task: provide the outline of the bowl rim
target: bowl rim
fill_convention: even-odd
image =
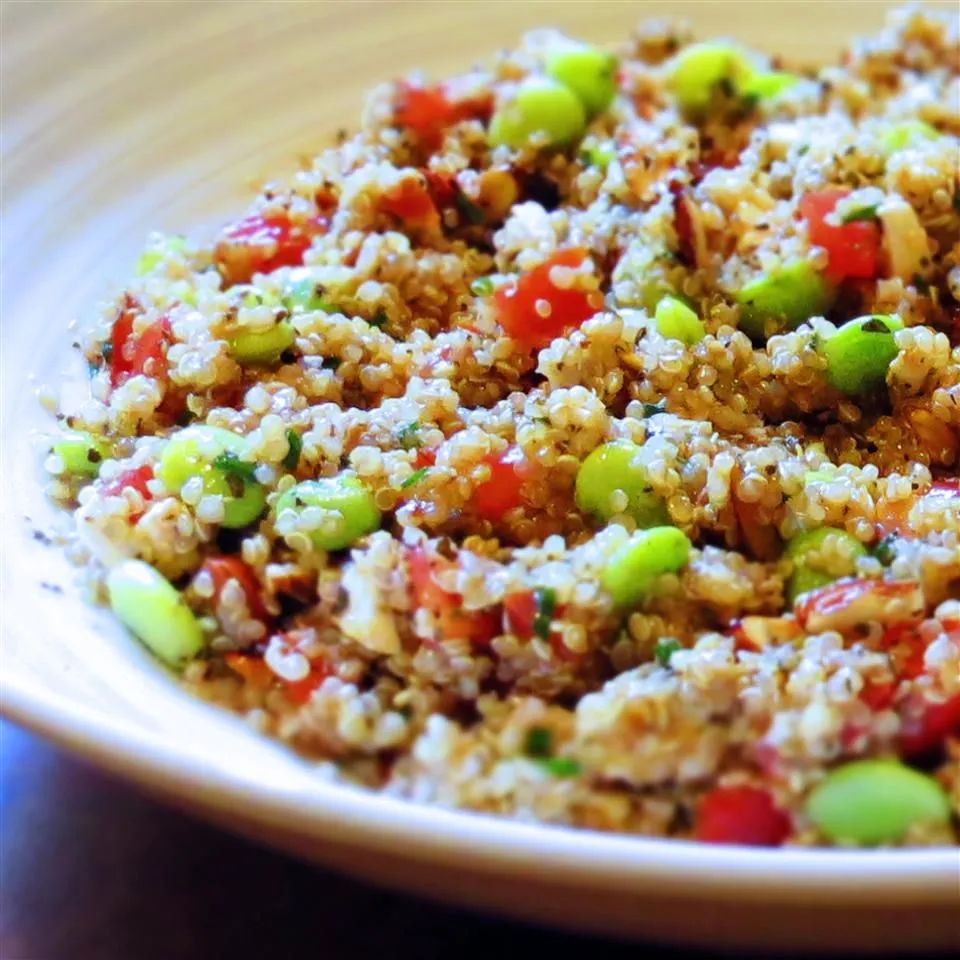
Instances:
[[[489,873],[510,869],[513,875],[525,875],[543,882],[622,891],[703,894],[726,901],[750,898],[773,903],[797,899],[836,906],[859,904],[933,905],[957,903],[959,852],[951,847],[876,850],[793,848],[770,849],[714,845],[523,822],[500,816],[440,807],[315,778],[306,809],[303,790],[273,788],[214,758],[183,748],[152,732],[117,721],[110,714],[77,700],[65,700],[25,676],[8,672],[0,685],[0,714],[117,776],[169,797],[184,797],[203,810],[225,813],[242,803],[246,818],[289,833],[293,823],[297,832],[357,848],[378,849],[429,862]]]

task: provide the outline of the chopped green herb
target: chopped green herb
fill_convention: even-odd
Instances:
[[[810,148],[810,144],[802,144],[797,151],[797,155],[802,157],[808,152]]]
[[[242,460],[234,453],[226,452],[221,454],[213,461],[213,465],[227,475],[240,478],[249,481],[255,481],[256,463]]]
[[[405,450],[419,449],[422,444],[419,434],[421,427],[420,421],[411,421],[400,428],[397,433],[397,439],[401,447]]]
[[[471,292],[476,296],[481,297],[485,297],[491,295],[494,291],[494,284],[491,278],[485,276],[479,277],[472,281],[470,288]]]
[[[534,619],[533,626],[534,633],[539,637],[545,640],[549,638],[552,618],[556,608],[556,591],[551,588],[537,588],[534,592],[537,608],[537,613]]]
[[[889,566],[895,558],[896,552],[894,545],[897,539],[897,534],[890,534],[880,540],[873,551],[874,556],[885,566]]]
[[[869,205],[860,208],[856,208],[843,216],[842,223],[847,224],[859,221],[872,221],[878,219],[878,205]]]
[[[468,198],[461,190],[456,193],[455,201],[457,208],[464,219],[472,225],[482,225],[486,219],[482,208]]]
[[[673,654],[682,648],[682,644],[675,638],[667,637],[659,640],[654,651],[657,662],[664,667],[669,667],[671,658]]]
[[[429,467],[424,467],[415,471],[406,479],[401,483],[400,488],[402,489],[406,489],[420,482],[429,472]]]
[[[553,775],[559,778],[568,778],[578,776],[582,771],[582,766],[579,762],[572,758],[566,757],[555,757],[553,758],[542,758],[538,760],[542,767]]]
[[[643,403],[643,413],[644,419],[658,414],[666,412],[667,404],[666,400],[663,399],[654,404],[648,403]]]
[[[381,308],[376,314],[374,318],[369,321],[370,325],[377,327],[382,327],[388,322],[388,316],[385,310]]]
[[[540,726],[530,728],[527,734],[525,746],[525,751],[528,756],[538,758],[549,758],[553,751],[553,733],[548,729]]]
[[[341,358],[335,357],[328,357],[323,359],[322,366],[325,369],[333,370],[334,371],[338,369],[342,362]]]
[[[539,423],[545,425],[549,425],[551,421],[549,417],[543,416],[535,416],[532,418],[533,422]]]
[[[188,409],[184,409],[182,413],[175,419],[178,426],[185,427],[194,421],[197,416],[194,412]]]
[[[288,443],[288,451],[283,459],[282,464],[286,470],[291,471],[295,470],[299,462],[303,444],[302,438],[294,429],[289,429],[285,432]]]
[[[921,274],[915,274],[912,279],[912,283],[919,294],[923,295],[928,294],[931,288],[930,284]]]

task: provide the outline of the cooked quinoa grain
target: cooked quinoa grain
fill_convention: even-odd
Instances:
[[[486,68],[433,85],[412,77],[382,85],[371,94],[359,133],[317,156],[288,182],[267,185],[248,210],[210,242],[152,236],[132,280],[82,335],[91,395],[64,419],[45,462],[52,495],[74,511],[76,537],[68,548],[139,638],[177,666],[189,691],[245,716],[255,729],[336,766],[343,778],[413,800],[601,830],[764,846],[958,843],[960,761],[960,41],[956,16],[913,8],[895,13],[879,36],[853,42],[838,65],[792,71],[731,43],[698,43],[661,22],[644,25],[615,55],[539,30]],[[189,638],[156,626],[142,611],[162,607],[190,626]]]

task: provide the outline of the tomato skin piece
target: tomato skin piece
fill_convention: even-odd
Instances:
[[[499,631],[499,616],[496,610],[467,611],[463,609],[463,599],[461,595],[444,590],[435,579],[435,573],[456,566],[456,561],[430,554],[425,547],[420,546],[408,549],[407,556],[409,573],[414,602],[417,606],[431,611],[434,615],[442,639],[460,639],[469,641],[479,648],[486,648]]]
[[[174,338],[170,318],[163,316],[149,326],[138,336],[133,333],[135,319],[142,309],[138,301],[128,295],[123,306],[114,323],[111,334],[112,351],[110,365],[110,380],[112,389],[116,389],[132,377],[140,374],[164,381],[167,377],[168,369],[166,353]]]
[[[828,188],[806,194],[801,198],[799,206],[801,215],[807,223],[811,243],[826,249],[829,256],[828,276],[835,280],[850,278],[872,279],[879,273],[881,233],[877,223],[870,221],[858,221],[834,226],[825,222],[826,216],[832,213],[837,204],[849,191],[842,188]]]
[[[558,252],[528,273],[498,289],[493,297],[497,317],[506,334],[530,350],[544,347],[566,331],[577,328],[594,315],[603,304],[598,294],[593,296],[579,289],[560,289],[551,282],[550,273],[553,267],[580,267],[587,259],[587,251],[580,249],[567,249]],[[545,304],[547,308],[545,317],[542,308]]]
[[[777,807],[770,793],[763,789],[750,786],[716,787],[706,795],[700,804],[695,832],[696,839],[710,843],[774,847],[782,845],[791,832],[792,827],[790,819],[786,813]]]
[[[500,455],[490,454],[484,460],[491,470],[490,478],[477,486],[473,492],[472,503],[479,516],[492,522],[498,522],[509,511],[526,503],[521,491],[522,475],[527,464],[521,449],[513,445]]]
[[[381,210],[398,218],[404,226],[432,231],[440,229],[440,215],[425,181],[417,179],[406,179],[384,194],[380,202]]]
[[[523,639],[530,639],[534,634],[534,624],[538,611],[536,598],[533,591],[528,590],[506,596],[503,603],[506,620],[506,624],[511,632]]]
[[[879,712],[887,709],[893,704],[896,694],[897,686],[896,682],[878,682],[868,681],[860,692],[859,699],[875,712]]]
[[[148,487],[148,482],[154,478],[154,473],[151,465],[147,464],[125,471],[103,486],[103,494],[110,496],[119,496],[125,488],[134,488],[147,503],[154,498]],[[143,512],[129,515],[130,522],[136,522],[142,516]]]
[[[218,604],[223,590],[229,580],[236,580],[245,594],[248,610],[253,618],[266,622],[270,620],[270,616],[264,604],[260,585],[252,568],[240,558],[235,556],[220,556],[218,557],[209,557],[204,563],[201,569],[207,572],[213,580],[214,588],[214,604]]]
[[[285,213],[265,215],[254,213],[224,228],[215,250],[214,259],[224,276],[227,286],[249,282],[255,273],[269,273],[281,267],[302,266],[304,254],[311,244],[314,233],[322,232],[326,224],[325,219],[319,216],[305,225],[293,224]]]
[[[447,128],[462,120],[469,119],[488,119],[493,107],[492,94],[484,93],[478,96],[455,99],[445,84],[424,87],[403,80],[399,85],[394,110],[394,122],[399,126],[407,129],[414,134],[424,147],[432,151],[440,147]]]
[[[939,750],[949,735],[960,735],[960,692],[944,701],[938,702],[931,701],[920,695],[912,697],[904,704],[901,710],[900,752],[908,760],[925,758]]]

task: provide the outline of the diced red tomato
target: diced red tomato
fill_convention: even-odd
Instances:
[[[111,335],[111,387],[116,388],[133,376],[142,374],[158,379],[165,379],[167,374],[166,352],[173,339],[172,327],[169,318],[162,317],[149,326],[138,336],[133,331],[136,318],[143,309],[136,299],[127,294],[124,304],[114,322]]]
[[[408,562],[414,601],[417,606],[431,611],[435,616],[441,639],[466,639],[479,647],[484,647],[498,634],[499,618],[496,610],[467,611],[463,609],[463,599],[461,595],[443,589],[437,581],[435,574],[456,566],[456,561],[429,553],[425,547],[416,547],[408,550]]]
[[[770,793],[764,789],[748,786],[716,787],[706,795],[700,805],[695,832],[696,838],[704,842],[726,844],[739,844],[755,846],[780,846],[791,833],[791,822],[786,813],[777,807]]]
[[[893,661],[897,677],[903,679],[914,679],[924,672],[924,657],[927,645],[915,623],[900,623],[887,628],[882,639],[882,645],[888,652]]]
[[[315,234],[325,231],[326,218],[318,217],[306,224],[294,224],[285,213],[267,215],[252,214],[225,228],[215,250],[214,258],[228,285],[248,282],[255,273],[268,273],[281,267],[300,266]]]
[[[424,167],[421,172],[426,179],[428,190],[437,208],[441,210],[455,206],[457,197],[460,191],[455,176],[448,174],[442,174]]]
[[[534,625],[538,612],[538,607],[536,597],[532,591],[528,590],[506,596],[504,600],[504,608],[507,626],[511,633],[523,639],[528,639],[534,635]]]
[[[248,609],[252,617],[266,622],[271,618],[263,602],[261,587],[253,570],[245,561],[235,556],[208,557],[201,569],[206,571],[212,578],[214,585],[214,603],[219,603],[221,594],[228,581],[235,580],[244,592]]]
[[[288,697],[295,703],[302,704],[308,702],[314,691],[320,687],[325,679],[334,673],[324,661],[314,660],[311,664],[310,672],[303,680],[285,682],[285,686]]]
[[[934,701],[919,695],[911,696],[901,709],[900,750],[906,759],[921,758],[939,750],[947,737],[951,735],[960,735],[960,694],[956,694],[943,701]]]
[[[440,146],[446,129],[464,119],[487,119],[492,109],[492,95],[485,92],[469,97],[457,97],[450,83],[424,87],[404,81],[399,84],[394,116],[396,124],[411,131],[428,150],[435,150]]]
[[[579,327],[602,307],[602,296],[598,293],[588,293],[576,288],[564,289],[552,283],[551,272],[554,267],[577,268],[587,260],[587,252],[581,249],[568,249],[557,252],[549,259],[518,279],[499,288],[493,297],[499,322],[509,336],[529,348],[542,348],[565,332]]]
[[[842,188],[828,188],[823,190],[805,194],[800,201],[800,214],[807,222],[811,242],[826,249],[829,256],[828,275],[837,280],[848,278],[875,278],[879,271],[881,236],[878,224],[873,221],[860,221],[836,225],[828,224],[825,219],[833,211],[837,204],[849,191]]]
[[[893,703],[896,693],[897,683],[889,681],[877,682],[868,680],[859,695],[859,699],[863,702],[872,710],[876,712],[888,709]]]
[[[422,448],[418,449],[415,458],[415,467],[418,469],[435,465],[437,454],[437,448],[433,447],[428,448]]]
[[[109,496],[118,496],[125,488],[133,488],[148,502],[153,499],[147,483],[155,477],[151,465],[142,465],[125,471],[103,486],[103,493]],[[136,522],[143,514],[139,512],[131,515],[130,522]]]
[[[310,672],[303,680],[293,681],[283,681],[273,672],[260,654],[231,652],[226,654],[224,659],[228,666],[252,685],[261,689],[266,689],[276,684],[282,684],[290,700],[298,704],[303,704],[309,701],[312,694],[332,672],[324,662],[315,660],[311,662]]]
[[[960,497],[960,478],[949,478],[940,480],[933,482],[929,492],[943,496],[956,497]]]
[[[409,178],[403,180],[396,186],[384,194],[380,201],[380,209],[396,217],[407,227],[428,230],[440,229],[440,216],[425,180],[417,178]]]
[[[472,503],[479,516],[492,522],[498,521],[509,511],[525,503],[521,490],[522,476],[528,472],[529,467],[521,449],[512,445],[503,453],[498,455],[490,454],[484,460],[491,470],[490,478],[477,486],[473,492]]]

